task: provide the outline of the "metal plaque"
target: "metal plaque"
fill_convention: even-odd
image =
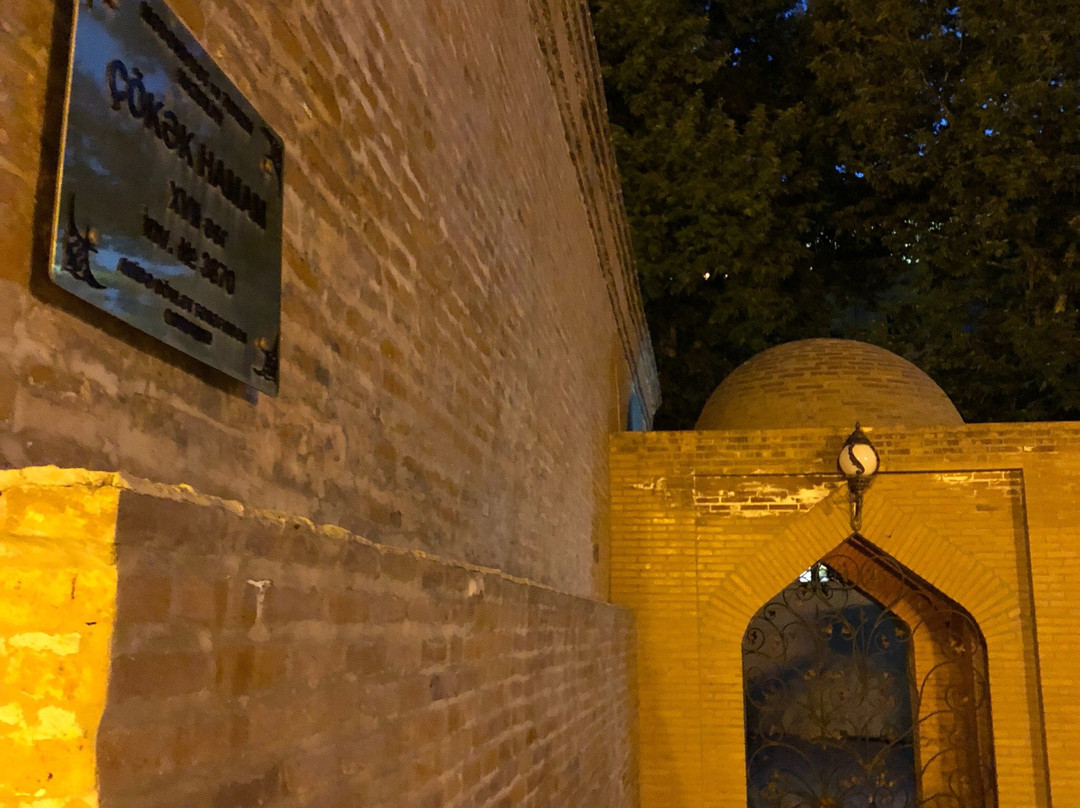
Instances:
[[[77,0],[62,159],[56,206],[51,278],[58,286],[168,344],[264,392],[277,395],[280,330],[283,143],[161,0]]]

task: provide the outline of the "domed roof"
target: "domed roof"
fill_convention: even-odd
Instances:
[[[744,430],[827,427],[850,429],[858,419],[864,426],[949,426],[962,424],[964,420],[941,388],[915,365],[889,351],[867,343],[837,339],[809,339],[780,345],[754,356],[727,376],[709,398],[697,423],[697,430]]]

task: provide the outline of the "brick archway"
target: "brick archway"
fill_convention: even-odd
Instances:
[[[712,632],[727,633],[734,619],[739,635],[762,600],[785,586],[810,565],[834,550],[851,535],[846,489],[838,489],[786,529],[757,550],[732,572],[718,580],[704,598],[705,608],[702,615],[703,642],[719,640]],[[1004,582],[970,553],[964,551],[938,533],[917,522],[913,516],[879,499],[870,497],[866,506],[861,534],[972,613],[989,643],[991,636],[1007,634],[1011,630],[1010,609],[1013,605]]]
[[[987,646],[993,706],[992,737],[997,753],[999,808],[1024,808],[1047,805],[1047,796],[1030,777],[1013,777],[1010,772],[1032,772],[1036,765],[1030,748],[1033,735],[1042,733],[1040,717],[1028,714],[1029,688],[1038,686],[1026,669],[1023,622],[1027,618],[1015,584],[1003,580],[970,552],[919,521],[915,515],[891,504],[881,485],[868,496],[861,535],[970,613],[981,630]],[[745,740],[743,723],[741,641],[747,623],[760,606],[814,563],[839,548],[851,535],[846,489],[839,489],[766,542],[699,596],[700,691],[702,740],[702,772],[706,806],[745,806]]]

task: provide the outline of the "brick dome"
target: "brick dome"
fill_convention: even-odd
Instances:
[[[914,364],[884,349],[864,342],[835,339],[810,339],[780,345],[756,355],[729,374],[709,398],[695,427],[699,430],[743,430],[828,427],[850,429],[858,419],[866,426],[949,426],[962,424],[964,420],[941,388]]]

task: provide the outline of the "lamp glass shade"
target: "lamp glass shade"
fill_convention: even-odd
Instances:
[[[878,456],[873,446],[868,443],[860,443],[854,442],[844,444],[838,459],[838,465],[841,471],[847,478],[868,477],[876,473],[878,466]]]

